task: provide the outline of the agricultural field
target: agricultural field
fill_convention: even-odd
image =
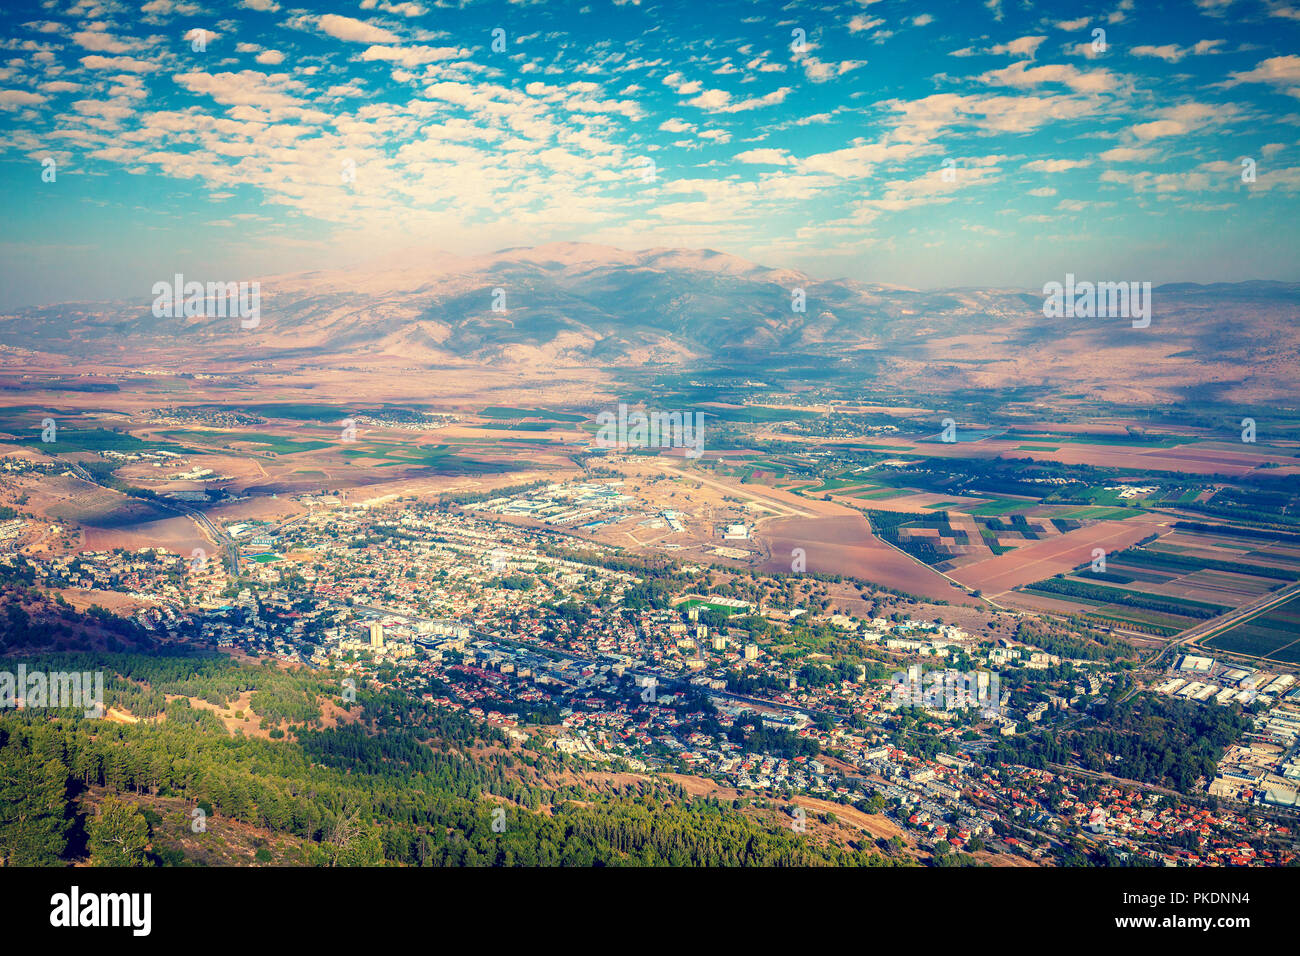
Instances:
[[[928,567],[890,546],[860,514],[829,514],[817,516],[782,517],[763,523],[760,537],[767,546],[770,557],[761,567],[766,571],[789,572],[790,556],[796,547],[806,550],[807,571],[814,573],[837,574],[857,578],[907,593],[965,604],[974,603],[961,590]]]
[[[1253,617],[1204,642],[1207,647],[1294,665],[1300,664],[1300,595],[1258,616]]]
[[[1007,515],[1022,511],[1033,506],[1036,502],[1010,499],[994,499],[970,509],[969,514],[982,516],[989,515]]]
[[[531,409],[495,406],[484,409],[480,414],[483,418],[510,420],[530,418],[553,422],[561,422],[574,423],[586,421],[586,416],[570,413],[549,411],[544,409]]]
[[[1170,636],[1256,599],[1300,579],[1300,553],[1279,546],[1249,547],[1216,535],[1173,531],[1155,540],[1108,555],[1101,561],[1082,563],[1069,572],[1023,586],[1017,592],[1054,601],[1057,613],[1073,613],[1142,633]]]
[[[867,511],[873,525],[881,537],[920,560],[944,572],[966,569],[1037,543],[1061,538],[1068,533],[1080,531],[1085,525],[1081,521],[1015,512],[995,507],[990,514],[981,507],[970,508],[953,502],[939,502],[924,506],[929,513]],[[1032,507],[1032,503],[1016,502],[1021,508]],[[1027,552],[1034,556],[1041,547]],[[1030,557],[1025,560],[1031,563],[1038,558]],[[1069,548],[1076,547],[1072,538]],[[964,575],[955,574],[960,581]]]
[[[299,440],[280,435],[245,431],[224,431],[204,429],[162,430],[159,435],[170,438],[185,438],[198,445],[213,448],[229,449],[241,445],[252,445],[254,453],[292,454],[318,450],[331,447],[333,443],[316,439]]]

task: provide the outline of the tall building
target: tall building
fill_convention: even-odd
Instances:
[[[371,647],[376,650],[382,650],[384,646],[384,631],[382,622],[371,622],[369,625],[370,643]]]

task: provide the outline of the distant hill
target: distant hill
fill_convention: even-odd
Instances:
[[[1042,386],[1138,402],[1196,394],[1231,401],[1284,401],[1295,398],[1300,346],[1300,286],[1291,283],[1167,284],[1155,288],[1151,327],[1135,330],[1128,319],[1045,318],[1039,290],[987,289],[915,290],[843,279],[819,280],[797,271],[764,266],[711,250],[671,249],[625,250],[583,243],[559,243],[474,256],[412,252],[385,262],[346,269],[262,277],[260,325],[248,330],[231,317],[155,318],[149,289],[132,302],[48,306],[0,316],[0,345],[86,361],[175,363],[201,356],[207,363],[273,360],[278,366],[347,364],[356,367],[391,358],[431,366],[515,366],[542,376],[561,368],[631,369],[653,364],[688,369],[725,363],[762,372],[811,363],[845,377],[866,375],[935,389]],[[803,312],[793,304],[802,289]]]

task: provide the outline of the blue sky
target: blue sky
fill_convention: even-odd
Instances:
[[[702,246],[821,275],[913,286],[1021,286],[1035,289],[1068,273],[1117,281],[1300,279],[1300,8],[1281,0],[1205,0],[1174,3],[864,2],[787,3],[596,0],[586,3],[361,0],[302,8],[277,0],[235,2],[54,0],[4,5],[0,21],[6,52],[0,72],[0,181],[5,211],[0,306],[131,295],[174,272],[219,280],[347,264],[409,246],[469,252],[571,239],[625,247]],[[1254,160],[1255,182],[1242,182],[1244,158]],[[54,182],[41,178],[45,158],[55,160]]]

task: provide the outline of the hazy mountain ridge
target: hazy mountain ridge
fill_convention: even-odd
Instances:
[[[970,363],[968,384],[1022,383],[1166,390],[1210,382],[1271,398],[1294,397],[1300,347],[1300,286],[1291,282],[1171,283],[1154,288],[1151,328],[1133,329],[1128,319],[1043,318],[1041,293],[1020,289],[957,289],[922,291],[845,279],[819,280],[794,270],[771,268],[711,250],[659,249],[632,251],[580,243],[560,243],[473,256],[418,251],[375,264],[262,278],[260,324],[247,330],[233,317],[156,318],[151,294],[126,304],[45,306],[0,317],[0,344],[60,355],[115,362],[132,355],[159,362],[200,354],[214,361],[274,360],[307,363],[394,357],[427,364],[632,367],[651,361],[688,366],[744,358],[762,370],[799,356],[850,366],[867,361],[873,369],[925,379],[942,391],[953,367]],[[792,307],[797,290],[804,290],[804,311]]]

